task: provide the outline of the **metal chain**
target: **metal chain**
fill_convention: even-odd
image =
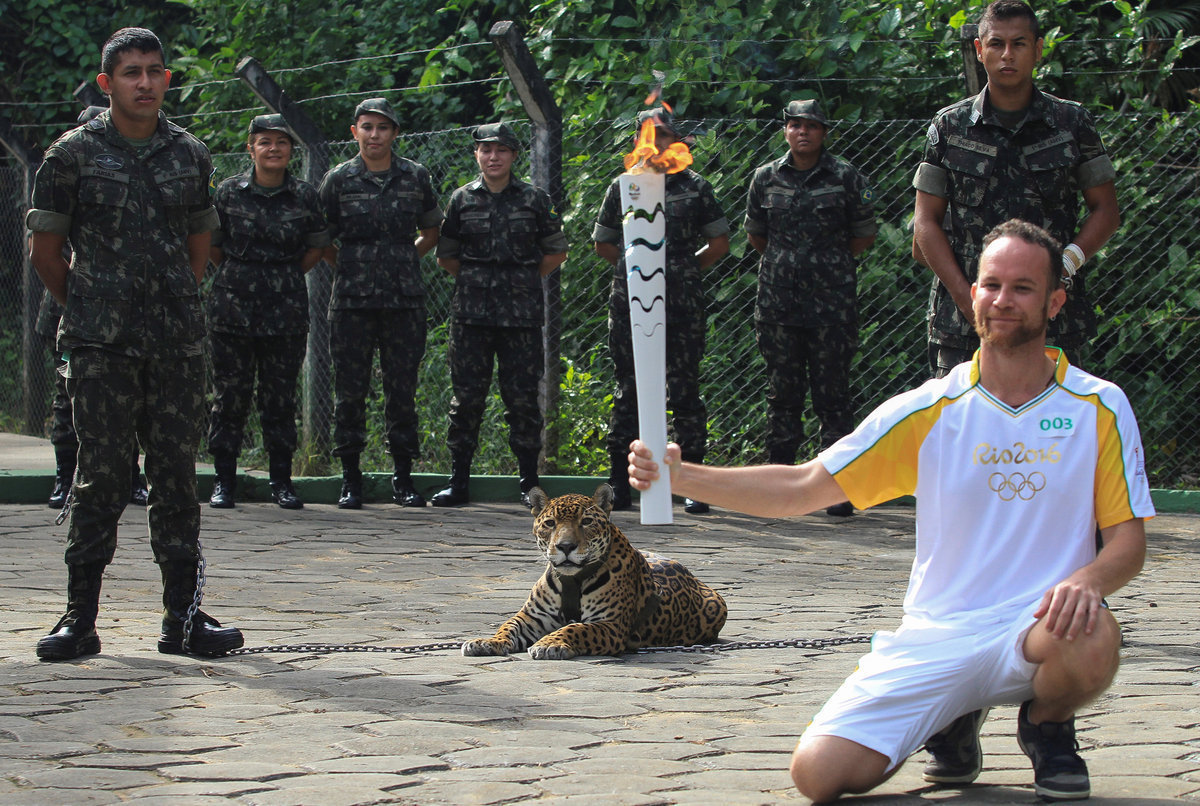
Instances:
[[[195,615],[199,612],[203,596],[203,590],[206,580],[206,565],[201,542],[197,538],[197,548],[198,560],[196,570],[196,583],[192,601],[189,605],[183,624],[183,632],[182,647],[185,652],[189,651]]]
[[[299,644],[271,645],[236,649],[229,652],[229,656],[260,654],[302,654],[365,653],[389,653],[409,655],[460,649],[463,642],[453,641],[407,646],[352,645],[340,644]],[[632,650],[631,654],[646,654],[672,652],[712,653],[749,649],[795,648],[808,649],[821,649],[853,644],[866,643],[872,639],[870,635],[860,635],[820,639],[799,639],[768,641],[752,641],[654,647],[648,647]]]

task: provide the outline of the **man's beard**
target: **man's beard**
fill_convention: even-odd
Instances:
[[[975,330],[982,342],[997,347],[1007,349],[1015,349],[1036,341],[1044,341],[1049,319],[1043,314],[1040,323],[1023,322],[1020,326],[1002,333],[993,332],[987,317],[976,317]]]

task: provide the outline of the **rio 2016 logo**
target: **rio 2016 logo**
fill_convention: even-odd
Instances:
[[[973,464],[980,465],[996,464],[1000,465],[1019,464],[1058,463],[1062,457],[1056,441],[1046,448],[1035,448],[1027,446],[1022,442],[1015,442],[1011,447],[1005,448],[994,446],[989,443],[984,442],[978,444],[974,450],[972,458]]]
[[[1041,472],[1035,471],[1027,475],[1019,472],[1007,475],[997,472],[990,475],[988,481],[989,489],[996,493],[1002,501],[1011,501],[1017,499],[1024,501],[1029,501],[1046,486],[1046,478]]]

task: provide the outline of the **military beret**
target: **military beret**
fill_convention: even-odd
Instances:
[[[507,124],[503,123],[492,123],[478,126],[472,134],[475,143],[495,142],[505,146],[515,151],[520,151],[520,142]]]
[[[388,119],[398,128],[400,128],[400,123],[397,115],[389,103],[383,98],[370,98],[359,103],[354,112],[354,120],[357,121],[364,113],[374,113],[382,116]]]
[[[814,99],[808,100],[793,100],[786,105],[783,112],[785,122],[792,119],[805,119],[817,122],[828,128],[833,125],[823,114],[818,101]]]
[[[249,134],[253,135],[259,132],[272,131],[283,133],[294,140],[295,138],[282,115],[278,114],[268,114],[257,116],[252,120],[249,129]]]

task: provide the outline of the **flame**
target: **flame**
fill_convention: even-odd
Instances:
[[[656,145],[656,128],[654,118],[648,118],[642,125],[632,151],[625,155],[624,162],[627,171],[634,174],[643,173],[652,171],[660,173],[674,174],[682,171],[692,164],[693,159],[687,144],[677,140],[660,153]],[[672,111],[664,101],[663,106],[668,111]]]

